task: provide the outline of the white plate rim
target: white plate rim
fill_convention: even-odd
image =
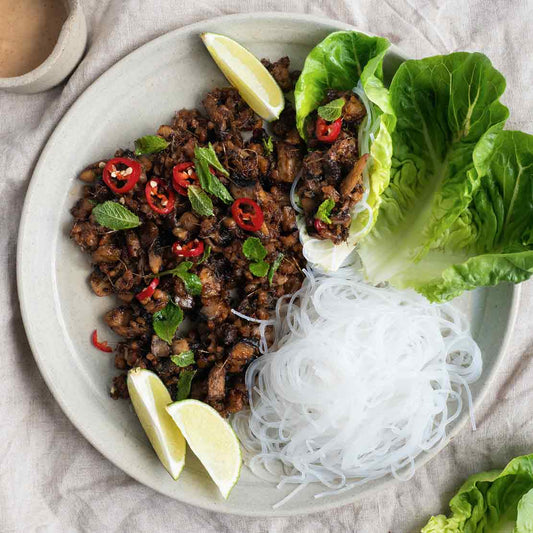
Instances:
[[[304,14],[276,12],[257,12],[222,16],[203,20],[165,33],[158,37],[145,43],[123,57],[98,77],[81,93],[59,121],[47,141],[35,166],[26,194],[20,222],[17,244],[17,286],[22,318],[29,344],[41,375],[58,404],[71,422],[90,443],[96,449],[105,457],[134,479],[162,494],[188,504],[212,511],[243,516],[260,517],[290,516],[315,513],[353,503],[360,495],[342,495],[333,500],[316,500],[304,509],[278,509],[270,512],[244,511],[236,513],[217,505],[218,502],[200,502],[195,498],[190,498],[185,494],[180,498],[160,490],[149,478],[122,461],[119,454],[111,454],[89,431],[81,421],[79,415],[65,402],[50,373],[39,348],[39,339],[33,335],[29,309],[31,302],[24,290],[24,277],[22,257],[28,232],[27,228],[31,220],[31,213],[29,207],[35,186],[34,176],[38,175],[48,154],[53,148],[53,142],[62,124],[97,90],[99,85],[121,68],[122,62],[133,57],[146,47],[152,46],[154,42],[162,42],[166,39],[200,29],[207,24],[247,20],[260,20],[265,18],[290,20],[306,23],[331,24],[341,30],[359,30],[355,26],[332,19]],[[521,289],[520,285],[514,285],[512,292],[506,330],[495,363],[486,378],[482,388],[473,403],[474,410],[478,409],[488,392],[509,347],[518,314]],[[417,470],[437,455],[462,429],[468,420],[466,416],[447,433],[446,442],[437,449],[425,454],[416,461]],[[380,483],[366,491],[365,495],[373,493],[397,482],[393,477],[382,478]],[[372,32],[364,30],[368,34],[372,36]]]

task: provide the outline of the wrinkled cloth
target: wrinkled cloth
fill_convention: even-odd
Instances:
[[[446,512],[449,500],[466,476],[475,472],[503,466],[514,456],[533,452],[533,422],[530,409],[533,404],[533,283],[524,283],[518,323],[504,363],[476,415],[478,428],[474,433],[468,426],[434,459],[418,471],[410,481],[397,484],[338,509],[311,515],[291,518],[257,519],[223,515],[184,505],[139,484],[108,461],[88,443],[64,415],[41,378],[24,333],[15,286],[15,264],[17,231],[25,193],[38,155],[60,118],[84,89],[115,62],[140,45],[172,29],[210,17],[240,12],[275,11],[309,13],[355,24],[359,29],[384,36],[415,58],[458,50],[483,51],[507,79],[508,88],[503,99],[512,112],[507,127],[532,133],[533,103],[533,64],[528,55],[533,46],[533,6],[530,0],[246,0],[198,0],[191,2],[180,0],[82,0],[89,28],[87,54],[67,83],[39,95],[12,95],[0,92],[0,293],[1,385],[0,404],[0,532],[6,532],[203,532],[309,532],[408,533],[419,530],[431,514]]]

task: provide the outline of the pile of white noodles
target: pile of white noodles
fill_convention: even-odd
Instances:
[[[329,276],[307,271],[303,286],[294,296],[279,300],[273,325],[276,339],[273,348],[251,364],[246,375],[246,383],[251,395],[251,410],[234,416],[233,425],[247,453],[246,462],[256,475],[283,485],[292,483],[301,488],[310,482],[320,482],[328,489],[317,497],[349,490],[356,485],[390,474],[403,480],[413,475],[415,458],[421,453],[440,446],[445,438],[447,425],[459,416],[463,407],[462,389],[471,404],[468,384],[479,378],[482,366],[480,350],[470,334],[468,324],[462,313],[450,304],[434,305],[413,292],[370,286],[352,266]],[[262,323],[260,328],[263,332],[268,323]]]

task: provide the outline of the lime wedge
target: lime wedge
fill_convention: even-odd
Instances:
[[[207,49],[227,79],[239,92],[242,97],[259,116],[268,121],[272,121],[278,118],[284,107],[284,97],[280,88],[272,76],[256,57],[242,46],[233,40],[223,35],[212,33],[202,33],[201,37]]]
[[[233,430],[227,421],[219,415],[217,411],[208,405],[197,400],[190,399],[175,402],[165,408],[181,431],[191,449],[202,463],[211,477],[218,487],[222,495],[226,499],[239,478],[242,461],[239,442]]]
[[[133,406],[142,426],[162,464],[174,479],[178,478],[184,466],[186,444],[183,436],[165,409],[172,401],[169,392],[157,375],[147,369],[135,368],[128,372],[127,385]]]

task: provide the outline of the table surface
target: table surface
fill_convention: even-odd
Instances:
[[[25,192],[40,152],[61,116],[89,84],[115,62],[135,48],[165,32],[202,19],[239,12],[274,11],[312,13],[355,24],[358,28],[384,36],[415,58],[461,50],[485,52],[507,79],[508,87],[503,99],[512,112],[507,127],[532,133],[533,102],[532,97],[533,65],[528,56],[533,46],[533,2],[526,0],[291,0],[252,0],[140,1],[82,0],[89,28],[89,41],[86,56],[67,83],[40,95],[12,95],[0,92],[0,168],[3,187],[0,199],[0,327],[3,378],[0,411],[0,531],[102,532],[165,531],[178,528],[182,532],[309,532],[408,533],[419,530],[431,514],[446,512],[449,500],[466,476],[475,472],[503,466],[514,456],[533,452],[533,423],[528,406],[533,402],[533,334],[531,327],[533,283],[524,283],[518,323],[506,359],[481,408],[476,413],[478,428],[474,433],[468,426],[439,456],[417,472],[411,480],[338,509],[309,516],[269,519],[254,519],[222,515],[181,504],[137,483],[101,456],[69,422],[49,392],[38,371],[24,333],[16,291],[15,266],[17,231]]]

